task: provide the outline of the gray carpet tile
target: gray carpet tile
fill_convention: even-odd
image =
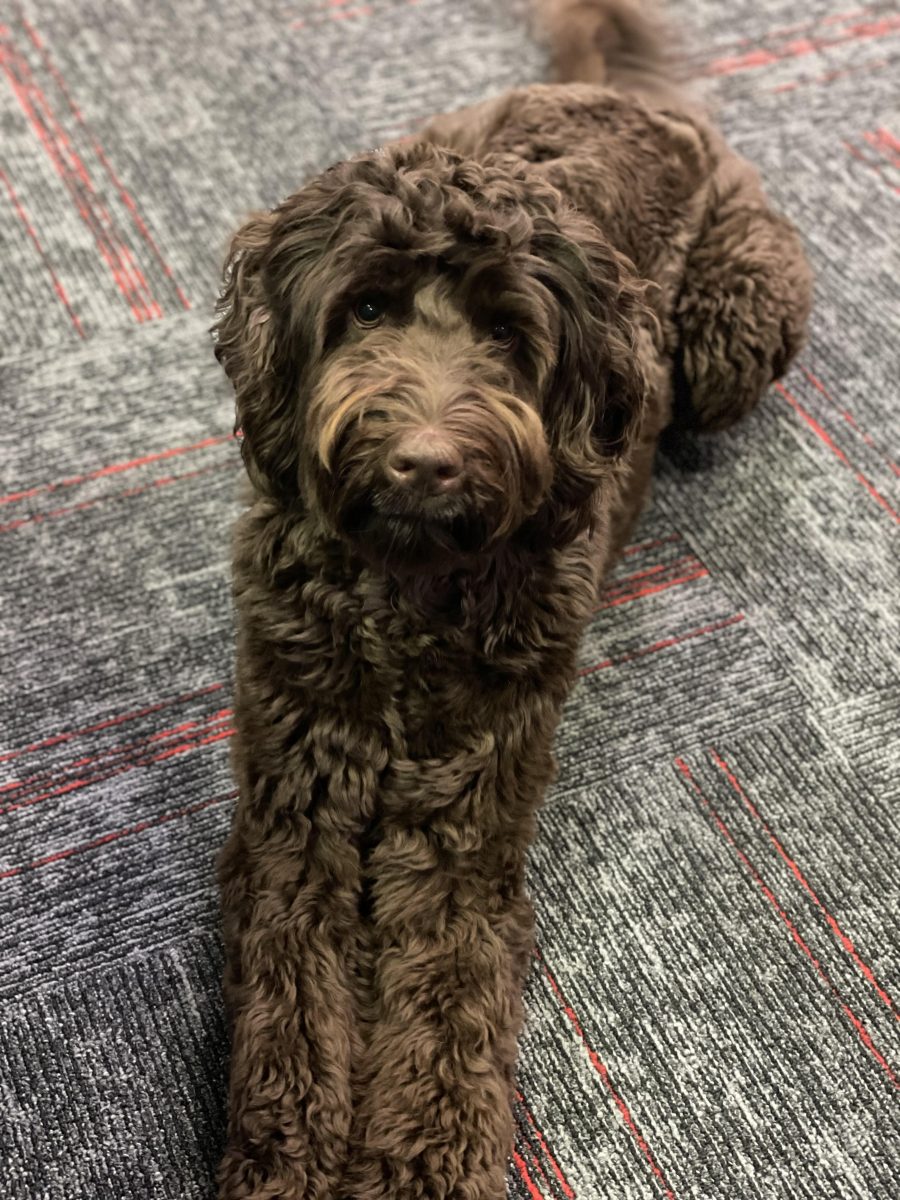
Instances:
[[[668,5],[696,79],[733,143],[758,163],[773,198],[801,227],[818,278],[810,341],[797,366],[744,425],[714,439],[682,438],[663,451],[651,505],[598,601],[558,740],[559,776],[544,811],[530,869],[540,937],[528,991],[509,1188],[513,1200],[795,1200],[890,1200],[900,1193],[900,809],[900,390],[897,371],[900,279],[900,12],[898,5],[679,0]],[[227,561],[240,472],[229,393],[211,356],[208,329],[227,234],[247,210],[273,202],[331,161],[409,130],[431,113],[543,75],[547,60],[522,23],[523,0],[186,0],[30,0],[0,8],[0,738],[0,1193],[9,1200],[139,1200],[208,1197],[223,1132],[225,1048],[214,861],[230,815],[232,624]]]
[[[595,1076],[611,1110],[601,1137],[619,1125],[619,1154],[643,1161],[645,1175],[629,1185],[625,1167],[617,1163],[606,1193],[588,1182],[584,1194],[648,1195],[648,1172],[662,1194],[714,1197],[743,1196],[889,1196],[896,1178],[897,1124],[895,1015],[837,945],[825,918],[774,851],[758,844],[732,811],[734,804],[690,757],[687,778],[675,764],[630,772],[610,787],[590,789],[547,810],[532,867],[543,955],[539,984],[583,1047],[575,1071]],[[813,855],[799,859],[811,875],[818,861]],[[551,897],[566,897],[562,906],[546,902]]]
[[[85,972],[65,985],[0,1009],[0,1050],[8,1069],[0,1079],[0,1134],[4,1157],[0,1172],[5,1194],[41,1200],[77,1194],[103,1200],[137,1200],[144,1197],[190,1200],[207,1196],[223,1125],[225,1071],[223,1018],[218,996],[208,982],[222,968],[219,941],[210,933],[182,939],[176,947],[159,948],[102,969]]]

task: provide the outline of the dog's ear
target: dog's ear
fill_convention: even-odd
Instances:
[[[236,410],[235,430],[242,433],[242,454],[252,482],[262,493],[283,496],[297,490],[297,457],[296,406],[291,372],[281,359],[279,319],[268,290],[266,275],[276,214],[265,213],[252,216],[234,235],[225,261],[223,287],[217,306],[217,319],[213,328],[216,358],[222,365],[235,390]]]
[[[589,524],[596,490],[631,443],[641,422],[648,386],[643,366],[647,333],[654,327],[654,319],[644,304],[643,291],[628,260],[614,250],[590,224],[573,214],[553,220],[552,227],[542,231],[538,221],[531,246],[538,259],[534,275],[553,296],[557,309],[559,329],[556,360],[545,394],[543,419],[554,462],[554,478],[548,511],[558,538],[570,537]]]

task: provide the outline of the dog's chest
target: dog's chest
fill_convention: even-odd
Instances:
[[[521,742],[523,728],[551,730],[568,685],[577,637],[575,630],[563,635],[536,606],[534,612],[517,611],[513,620],[505,612],[491,613],[486,620],[468,622],[458,613],[436,619],[433,614],[393,610],[383,622],[368,626],[357,645],[372,665],[373,694],[378,692],[402,743],[404,755],[416,760],[444,758],[490,739],[497,745],[510,747]]]

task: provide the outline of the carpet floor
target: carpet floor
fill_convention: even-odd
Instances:
[[[900,1195],[900,435],[897,350],[900,327],[900,8],[882,2],[848,10],[831,0],[675,0],[668,6],[732,144],[759,164],[775,202],[800,225],[818,278],[811,339],[797,366],[742,426],[661,458],[653,503],[605,592],[583,646],[582,671],[559,735],[560,778],[547,802],[530,865],[540,944],[528,990],[509,1194],[521,1200],[890,1200]],[[327,163],[410,130],[424,116],[545,75],[546,64],[515,9],[488,0],[34,0],[0,3],[0,1145],[2,1200],[191,1200],[208,1196],[222,1139],[225,1054],[214,858],[229,823],[232,641],[227,548],[240,468],[231,428],[233,405],[207,338],[226,235],[247,210],[274,202]]]

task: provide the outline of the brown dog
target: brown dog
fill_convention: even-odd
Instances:
[[[217,354],[234,384],[253,499],[236,530],[235,586],[239,620],[236,766],[241,796],[221,865],[233,1034],[228,1145],[219,1178],[222,1200],[497,1200],[504,1196],[517,1032],[533,927],[522,876],[537,809],[553,772],[552,738],[602,571],[624,539],[645,495],[656,441],[678,405],[701,427],[725,426],[751,407],[798,349],[808,311],[810,280],[795,232],[769,209],[754,172],[673,95],[649,23],[620,0],[579,0],[543,6],[562,72],[611,83],[535,86],[433,123],[417,139],[334,166],[270,213],[252,218],[234,238],[217,329]]]

